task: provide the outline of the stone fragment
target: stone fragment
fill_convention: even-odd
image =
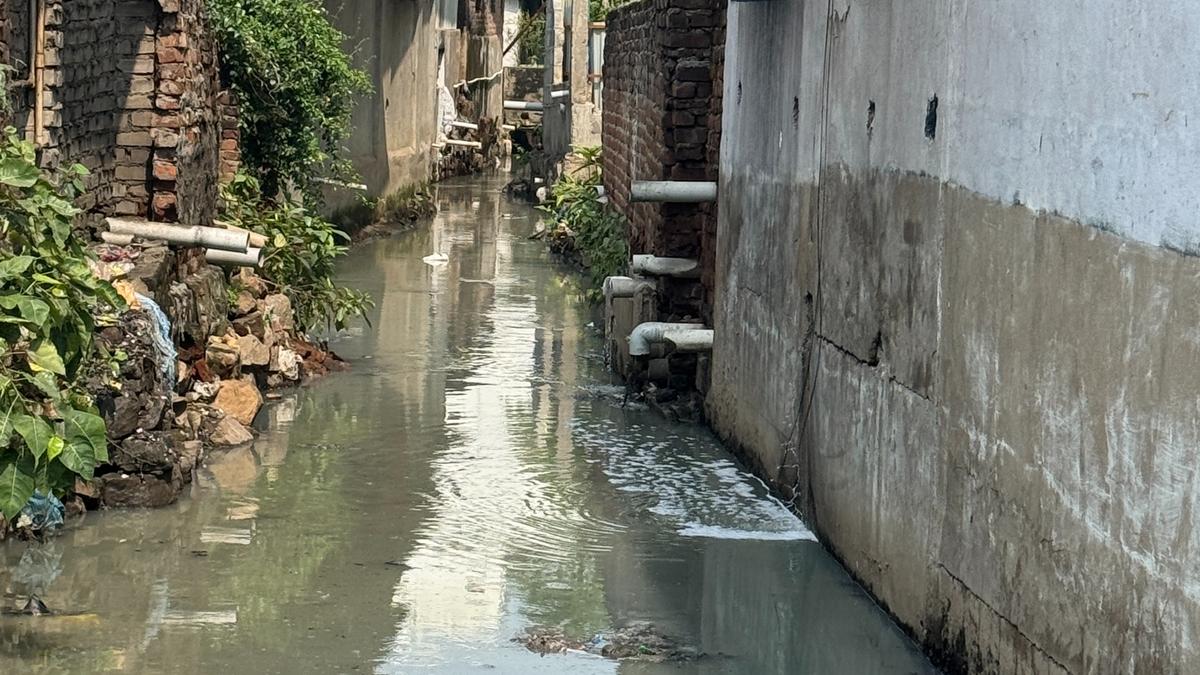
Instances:
[[[302,359],[298,353],[291,349],[280,345],[273,349],[269,369],[272,373],[278,373],[288,380],[296,381],[299,378]]]
[[[238,337],[238,347],[241,364],[244,366],[269,366],[271,359],[271,355],[269,347],[252,334]]]
[[[226,376],[234,372],[239,364],[239,353],[236,343],[231,344],[218,336],[210,336],[205,353],[205,359],[211,371],[222,376]]]
[[[263,313],[267,320],[271,330],[278,332],[290,332],[294,330],[294,321],[292,307],[290,300],[286,295],[277,293],[264,297],[259,304],[259,308]]]
[[[128,437],[113,445],[110,451],[110,464],[128,472],[136,472],[159,471],[171,468],[174,464],[175,457],[166,441],[163,433],[155,431],[145,431]]]
[[[252,377],[234,380],[226,380],[221,382],[219,391],[212,405],[245,425],[251,425],[264,400]]]
[[[236,283],[238,283],[256,299],[263,298],[269,291],[268,286],[266,281],[257,275],[245,270],[244,270],[236,277]]]
[[[210,437],[210,441],[216,446],[232,446],[244,444],[253,441],[253,436],[247,428],[232,416],[227,415],[218,422]]]
[[[253,335],[261,340],[267,335],[266,322],[262,312],[255,310],[241,317],[234,319],[232,325],[235,331],[239,335]]]
[[[97,481],[99,485],[100,500],[106,507],[159,507],[168,505],[176,501],[182,488],[178,481],[150,474],[136,474],[112,473],[100,477]]]
[[[239,317],[248,315],[256,309],[256,299],[252,293],[248,290],[242,290],[238,295],[234,304],[233,311],[234,315]]]

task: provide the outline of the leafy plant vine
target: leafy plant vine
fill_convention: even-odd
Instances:
[[[61,494],[72,487],[76,477],[90,481],[96,466],[108,460],[105,425],[81,383],[100,356],[92,337],[99,321],[109,320],[125,303],[110,284],[98,279],[90,269],[83,238],[73,235],[72,227],[77,211],[72,201],[83,189],[82,179],[88,171],[78,164],[57,177],[45,177],[35,163],[33,146],[19,139],[15,130],[7,127],[0,145],[0,392],[0,513],[11,520],[36,492]]]
[[[348,136],[355,97],[370,93],[372,89],[367,73],[353,67],[349,56],[341,46],[346,37],[332,25],[320,0],[209,0],[208,6],[215,27],[222,58],[222,76],[229,82],[238,100],[242,161],[261,183],[263,193],[271,197],[292,186],[312,199],[320,199],[314,179],[324,175],[347,180],[354,172],[340,156],[342,141]]]

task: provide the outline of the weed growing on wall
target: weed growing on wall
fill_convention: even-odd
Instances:
[[[367,74],[352,67],[350,57],[341,47],[346,37],[333,26],[319,0],[207,0],[221,51],[222,74],[238,98],[242,164],[258,178],[264,194],[272,197],[293,186],[311,199],[319,199],[319,191],[312,180],[323,175],[346,180],[354,174],[348,163],[340,158],[341,144],[349,133],[354,100],[372,90]]]
[[[19,139],[14,129],[6,128],[0,146],[0,322],[0,512],[11,521],[35,492],[62,494],[73,486],[76,477],[91,480],[95,466],[108,460],[105,425],[82,384],[95,368],[103,372],[106,365],[92,337],[98,323],[112,319],[125,303],[110,285],[92,274],[83,239],[71,232],[76,210],[72,201],[81,191],[85,169],[77,165],[55,178],[42,174],[35,163],[33,146]]]
[[[262,273],[263,277],[291,299],[296,327],[302,331],[318,328],[344,329],[351,317],[364,315],[374,305],[369,295],[360,291],[336,285],[333,280],[336,260],[346,253],[349,237],[325,220],[306,211],[301,205],[285,196],[269,201],[264,198],[258,180],[241,173],[222,190],[225,207],[223,217],[237,226],[264,235],[268,241],[263,253]]]
[[[522,11],[518,18],[518,33],[520,37],[518,45],[518,59],[521,64],[532,65],[542,64],[544,60],[545,40],[545,13],[530,14]]]
[[[538,207],[546,216],[546,228],[551,249],[575,259],[588,271],[591,283],[586,295],[593,302],[602,299],[602,284],[607,277],[621,274],[625,271],[629,258],[626,222],[623,217],[601,201],[597,188],[602,182],[600,147],[588,147],[575,150],[580,165],[572,172],[561,177],[553,187],[549,203]]]

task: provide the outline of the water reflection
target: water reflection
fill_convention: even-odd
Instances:
[[[668,425],[643,410],[621,406],[622,393],[605,378],[591,317],[538,242],[527,241],[531,209],[505,202],[495,181],[446,185],[438,192],[443,210],[432,226],[356,249],[345,267],[346,280],[375,294],[373,329],[353,332],[335,344],[354,368],[271,405],[259,421],[261,436],[253,447],[216,454],[205,464],[193,497],[162,511],[101,513],[44,548],[9,543],[0,577],[10,607],[32,591],[76,617],[0,619],[0,668],[5,672],[382,672],[681,672],[673,665],[612,662],[587,655],[537,656],[511,641],[530,625],[558,626],[579,638],[641,620],[709,655],[683,671],[713,673],[923,673],[928,665],[759,482],[740,471],[709,434],[698,428]],[[433,251],[447,254],[447,264],[432,267],[421,260]]]

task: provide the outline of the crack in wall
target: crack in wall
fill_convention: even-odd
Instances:
[[[1064,673],[1074,672],[1047,651],[1022,630],[1019,626],[993,607],[988,601],[970,588],[964,580],[953,573],[944,564],[939,562],[936,566],[942,571],[964,591],[995,616],[1011,628],[1011,630],[1048,661],[1060,669]]]

